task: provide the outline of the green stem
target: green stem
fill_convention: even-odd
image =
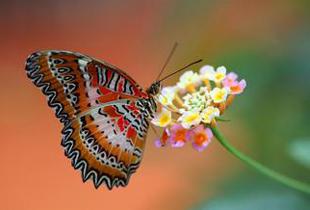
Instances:
[[[270,169],[265,166],[254,160],[242,153],[230,144],[221,133],[217,128],[211,128],[215,137],[216,137],[223,147],[236,157],[247,164],[263,174],[268,176],[273,179],[287,186],[295,189],[305,193],[310,194],[310,186],[307,184],[283,175]]]

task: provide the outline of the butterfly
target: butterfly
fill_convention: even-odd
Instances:
[[[103,183],[110,191],[113,187],[126,186],[131,176],[138,168],[142,159],[149,122],[153,118],[157,108],[157,104],[154,98],[160,92],[162,80],[156,80],[148,89],[144,90],[134,80],[122,70],[106,62],[95,59],[89,56],[74,52],[50,50],[36,52],[30,55],[26,62],[26,70],[28,78],[38,87],[47,98],[48,105],[55,110],[55,115],[63,125],[61,145],[63,146],[65,155],[69,158],[74,169],[80,170],[84,183],[90,178],[97,189]]]

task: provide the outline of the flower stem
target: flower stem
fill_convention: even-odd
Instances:
[[[305,193],[310,194],[310,186],[307,184],[291,178],[274,171],[272,169],[268,168],[267,167],[252,159],[238,150],[230,144],[216,127],[213,127],[212,130],[214,135],[225,149],[226,149],[233,155],[239,159],[255,169],[261,173],[287,186]]]

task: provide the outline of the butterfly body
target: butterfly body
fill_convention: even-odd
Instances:
[[[94,59],[88,56],[73,52],[52,50],[54,51],[41,51],[34,53],[27,58],[26,71],[28,76],[36,86],[40,88],[48,100],[48,105],[54,109],[56,116],[64,125],[61,144],[64,148],[66,156],[71,159],[73,167],[81,171],[83,181],[92,179],[96,188],[104,183],[110,190],[115,186],[126,186],[132,173],[139,167],[144,149],[146,136],[149,125],[149,119],[153,118],[157,108],[153,96],[159,92],[160,84],[155,82],[146,92],[129,76],[121,70],[105,62]]]

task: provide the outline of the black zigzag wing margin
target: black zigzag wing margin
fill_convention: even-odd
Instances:
[[[43,80],[44,74],[40,73],[40,69],[41,67],[38,61],[39,57],[43,55],[39,52],[36,52],[29,56],[26,62],[26,72],[29,79],[39,88],[40,88],[44,95],[46,95],[48,100],[48,105],[53,109],[54,109],[56,117],[60,119],[60,122],[66,124],[69,122],[69,118],[68,114],[64,112],[64,108],[62,104],[58,101],[56,100],[57,92],[51,88],[51,86],[50,82],[44,81]]]
[[[108,174],[103,174],[100,176],[98,171],[94,169],[89,169],[88,164],[81,156],[80,151],[75,149],[74,148],[74,140],[70,138],[74,131],[74,128],[69,125],[71,124],[68,124],[62,131],[63,138],[61,144],[64,148],[65,152],[65,154],[71,161],[72,166],[77,170],[80,170],[83,182],[86,182],[90,178],[93,182],[95,187],[98,188],[101,184],[105,184],[108,188],[110,191],[114,186],[118,187],[123,185],[123,187],[127,185],[130,177],[128,177],[125,182],[123,179],[118,179],[117,177],[112,179]],[[136,169],[134,165],[132,169],[130,167],[128,175],[130,176],[131,173]]]

